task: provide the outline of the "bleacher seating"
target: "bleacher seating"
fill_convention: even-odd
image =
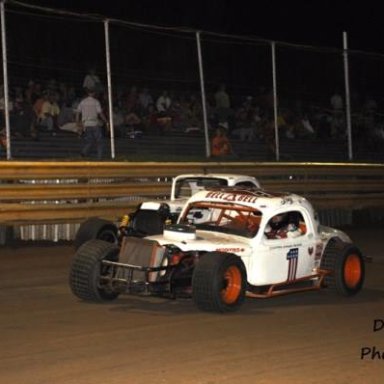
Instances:
[[[141,161],[150,160],[171,161],[206,160],[205,140],[203,135],[172,134],[165,135],[144,135],[138,138],[116,138],[115,143],[115,157],[119,160],[127,159]],[[61,159],[80,160],[80,151],[83,141],[73,133],[60,132],[55,136],[41,134],[38,142],[28,138],[11,140],[12,158],[18,160]],[[348,161],[348,150],[346,140],[292,139],[281,139],[280,144],[280,161]],[[274,153],[268,149],[267,145],[261,141],[244,142],[232,139],[235,156],[229,159],[235,161],[275,161],[276,157]],[[354,151],[354,161],[384,161],[384,154],[380,151],[373,152],[361,146]],[[106,137],[105,148],[105,156],[106,160],[110,159],[110,140]],[[5,153],[3,149],[0,157],[5,158]]]

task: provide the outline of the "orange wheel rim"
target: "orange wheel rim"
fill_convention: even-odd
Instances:
[[[224,287],[222,291],[222,298],[225,304],[233,304],[237,300],[239,296],[241,291],[242,281],[242,277],[239,268],[235,266],[231,266],[225,271],[224,278]]]
[[[345,262],[344,271],[344,277],[345,283],[349,288],[353,288],[357,286],[361,279],[361,275],[362,273],[360,259],[357,254],[352,254],[347,257],[347,258]]]

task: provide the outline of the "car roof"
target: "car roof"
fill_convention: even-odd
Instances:
[[[285,192],[273,192],[255,188],[230,188],[210,188],[206,190],[198,192],[191,197],[188,201],[188,203],[199,202],[234,203],[254,208],[265,213],[271,213],[277,211],[285,211],[302,207],[309,210],[312,214],[313,210],[312,206],[305,197],[300,196],[296,194]]]
[[[240,174],[220,173],[208,173],[204,174],[200,173],[195,173],[197,174],[182,174],[175,177],[175,179],[190,178],[195,178],[193,177],[200,178],[214,178],[233,179],[243,178],[252,179],[257,179],[253,176],[246,175]]]

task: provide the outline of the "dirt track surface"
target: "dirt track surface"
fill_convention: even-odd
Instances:
[[[72,295],[67,284],[69,264],[74,250],[69,246],[20,246],[0,248],[0,286],[1,314],[0,382],[6,384],[150,384],[154,383],[179,384],[246,384],[357,383],[382,384],[384,380],[384,330],[373,332],[374,319],[384,319],[384,262],[382,229],[373,231],[355,229],[347,231],[364,253],[374,258],[374,263],[368,264],[365,288],[358,296],[351,298],[338,297],[327,291],[303,293],[266,300],[249,299],[237,313],[225,315],[198,312],[190,299],[172,301],[156,298],[120,297],[116,302],[100,305],[83,303]],[[374,347],[383,354],[382,359],[360,358],[362,347]]]

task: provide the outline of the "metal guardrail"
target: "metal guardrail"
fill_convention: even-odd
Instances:
[[[0,166],[0,224],[9,225],[39,223],[56,223],[79,222],[93,215],[113,219],[134,209],[140,201],[149,198],[162,198],[169,195],[172,177],[182,173],[207,173],[211,172],[248,174],[257,177],[265,189],[275,191],[287,191],[299,193],[309,198],[317,209],[341,208],[346,209],[358,209],[370,207],[384,207],[384,164],[316,163],[218,163],[214,162],[198,163],[107,162],[2,162]]]

